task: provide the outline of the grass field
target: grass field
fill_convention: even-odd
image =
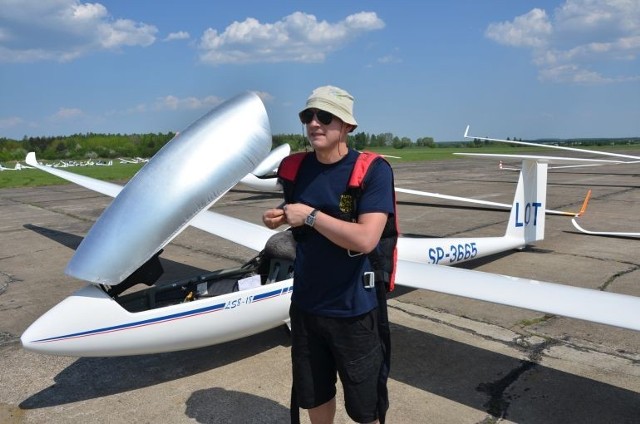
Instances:
[[[490,154],[525,154],[540,153],[550,156],[576,156],[573,153],[534,147],[517,147],[506,145],[498,145],[479,148],[456,148],[452,147],[438,148],[421,148],[395,149],[391,147],[370,149],[382,154],[392,156],[388,159],[391,163],[439,160],[454,160],[463,158],[452,153],[459,152],[464,152]],[[18,171],[0,171],[0,188],[30,187],[34,186],[68,184],[65,180],[35,169],[25,169]],[[114,181],[128,181],[144,164],[122,164],[115,160],[112,166],[81,166],[64,168],[64,170],[103,180]],[[627,150],[623,153],[632,154],[629,150],[635,150],[640,157],[640,146],[608,146],[606,147],[594,147],[589,150],[600,150],[614,152]],[[8,168],[13,168],[15,163],[8,162],[1,164]]]
[[[19,171],[4,171],[0,172],[0,188],[30,187],[48,185],[55,185],[68,184],[70,182],[36,169],[23,169]],[[131,178],[141,168],[143,164],[123,164],[115,163],[111,166],[81,166],[62,168],[63,170],[103,180],[114,181],[125,181]],[[13,167],[13,163],[6,167]]]

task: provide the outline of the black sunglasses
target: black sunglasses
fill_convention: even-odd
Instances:
[[[314,111],[310,109],[306,109],[299,113],[300,121],[304,124],[309,124],[313,119],[315,114],[318,121],[324,125],[328,125],[333,121],[333,116],[331,113],[321,110]]]

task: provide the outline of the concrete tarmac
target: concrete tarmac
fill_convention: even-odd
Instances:
[[[183,352],[113,358],[75,358],[40,355],[23,350],[18,337],[39,316],[83,284],[62,273],[75,248],[111,199],[72,185],[0,190],[0,423],[288,423],[290,386],[289,338],[283,327],[232,342]],[[388,423],[637,423],[640,416],[640,332],[436,293],[398,287],[389,302],[393,346]],[[568,217],[547,215],[545,240],[526,249],[502,254],[467,265],[478,270],[640,296],[639,238],[599,237],[577,233]],[[594,190],[587,214],[578,221],[590,231],[640,231],[640,167],[627,165],[550,170],[547,208],[577,211],[588,189]],[[393,164],[398,187],[511,203],[518,172],[499,169],[495,160],[460,159],[449,161]],[[399,193],[398,198],[401,232],[408,234],[436,237],[502,235],[509,212]],[[191,227],[178,236],[163,252],[164,280],[245,263],[255,253]],[[262,211],[279,203],[281,197],[237,186],[214,207],[220,212],[259,223]],[[339,395],[336,423],[349,423]]]

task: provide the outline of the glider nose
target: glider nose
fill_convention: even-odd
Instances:
[[[24,349],[38,353],[51,354],[59,353],[52,349],[57,344],[50,342],[55,341],[60,332],[56,325],[53,324],[60,321],[59,311],[54,310],[58,307],[55,307],[39,318],[28,327],[21,336],[20,340]]]
[[[38,340],[38,333],[41,333],[41,325],[39,324],[39,320],[38,320],[27,328],[20,338],[23,348],[27,350],[42,353],[42,352],[38,347],[38,343],[35,341]]]
[[[115,303],[106,293],[96,286],[89,285],[80,289],[50,309],[27,328],[21,337],[21,343],[26,350],[47,354],[73,356],[89,356],[101,343],[91,336],[95,334],[97,329],[104,327],[107,318],[112,322],[121,322],[127,315],[122,308],[116,307]]]

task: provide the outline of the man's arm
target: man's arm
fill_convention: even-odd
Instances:
[[[387,220],[387,214],[380,212],[365,213],[360,215],[355,223],[342,220],[319,211],[316,216],[315,222],[313,227],[321,234],[337,245],[346,249],[356,252],[368,253],[374,249],[378,243]],[[290,226],[295,227],[305,225],[305,219],[314,209],[306,204],[297,203],[295,204],[287,204],[284,208],[284,213],[286,217],[286,221]]]

